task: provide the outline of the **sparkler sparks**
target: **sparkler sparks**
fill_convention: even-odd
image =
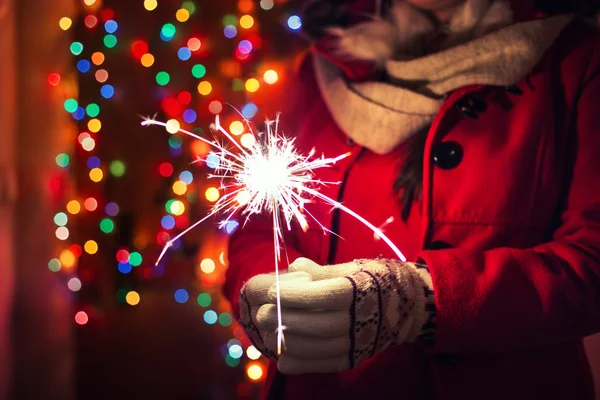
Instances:
[[[277,336],[278,353],[280,355],[283,338],[279,282],[279,264],[284,240],[282,226],[291,231],[291,223],[295,220],[305,232],[309,225],[308,218],[316,223],[325,231],[332,233],[303,207],[307,202],[318,199],[349,214],[366,226],[389,246],[400,260],[406,261],[404,255],[381,230],[353,211],[342,204],[320,193],[317,189],[320,185],[334,182],[326,182],[316,179],[315,170],[328,167],[349,156],[349,152],[333,158],[314,158],[314,149],[306,156],[297,152],[293,140],[281,135],[278,128],[279,117],[274,121],[266,121],[266,132],[255,134],[249,122],[245,122],[255,139],[254,144],[245,150],[220,124],[220,120],[217,115],[213,129],[223,134],[230,144],[240,151],[235,153],[229,150],[216,139],[211,141],[186,130],[178,129],[181,133],[201,141],[209,145],[215,150],[213,154],[219,158],[219,164],[208,178],[220,179],[225,195],[220,198],[209,213],[168,242],[163,249],[156,264],[164,257],[167,250],[179,239],[191,230],[217,214],[226,216],[220,223],[222,227],[229,222],[233,216],[239,213],[245,216],[245,223],[254,215],[266,212],[272,214],[275,263],[278,323]],[[167,123],[159,122],[152,118],[144,118],[143,126],[156,125],[167,127]]]

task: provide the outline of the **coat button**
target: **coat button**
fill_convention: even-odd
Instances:
[[[435,165],[442,169],[452,169],[458,166],[462,160],[463,156],[463,150],[461,146],[456,142],[452,141],[449,141],[436,144],[432,150],[432,155],[433,161]]]
[[[459,360],[459,356],[455,354],[438,354],[434,356],[434,359],[438,364],[443,365],[452,365],[457,364]]]
[[[428,245],[426,249],[429,250],[438,250],[449,249],[453,248],[453,246],[443,241],[434,241]]]

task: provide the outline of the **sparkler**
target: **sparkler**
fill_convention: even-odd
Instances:
[[[221,126],[218,115],[213,126],[215,131],[221,132],[230,144],[237,148],[238,152],[234,153],[216,139],[212,141],[183,129],[178,129],[179,132],[208,144],[214,149],[213,154],[219,158],[219,164],[208,178],[221,179],[221,187],[226,192],[215,204],[210,212],[204,217],[167,242],[158,259],[157,265],[170,247],[179,239],[191,230],[217,214],[226,216],[220,223],[221,227],[228,223],[234,215],[240,213],[245,216],[245,224],[252,215],[268,212],[272,215],[273,229],[278,327],[277,332],[277,351],[280,355],[283,338],[283,330],[280,299],[279,267],[284,241],[282,225],[288,230],[292,229],[292,221],[296,221],[304,232],[309,228],[308,218],[316,223],[326,232],[334,234],[321,224],[304,206],[308,202],[318,199],[331,206],[339,209],[361,222],[386,243],[401,261],[406,261],[405,257],[392,241],[378,228],[358,214],[340,203],[321,193],[316,189],[321,185],[338,182],[326,182],[316,179],[315,170],[328,167],[351,155],[347,153],[332,158],[316,157],[314,148],[306,157],[297,151],[293,139],[286,138],[279,131],[279,115],[274,121],[266,121],[266,133],[255,134],[249,122],[245,120],[246,124],[255,140],[253,145],[244,148]],[[167,127],[166,123],[157,121],[152,118],[144,118],[143,126],[156,125]],[[207,161],[199,157],[198,161]]]

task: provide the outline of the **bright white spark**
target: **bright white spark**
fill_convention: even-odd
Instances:
[[[381,230],[353,211],[342,204],[320,193],[317,189],[320,185],[333,182],[324,182],[316,179],[315,170],[328,167],[350,155],[350,153],[331,158],[316,158],[314,148],[307,156],[297,152],[293,139],[289,139],[279,133],[278,126],[279,117],[274,121],[267,121],[265,133],[255,135],[247,120],[246,124],[256,140],[250,148],[243,148],[220,124],[220,120],[217,115],[214,126],[215,130],[221,132],[239,151],[234,153],[216,140],[211,141],[181,128],[179,132],[209,144],[214,150],[213,154],[219,158],[219,164],[209,178],[221,179],[221,185],[226,194],[219,199],[209,213],[168,242],[160,254],[157,264],[174,242],[191,230],[216,214],[226,216],[220,223],[223,227],[237,212],[246,215],[246,223],[252,215],[267,212],[272,215],[274,236],[278,322],[278,353],[280,353],[283,336],[279,290],[279,263],[282,251],[283,239],[282,223],[289,230],[294,219],[305,232],[309,225],[307,216],[324,230],[329,231],[304,208],[305,203],[317,199],[343,211],[360,221],[387,244],[402,261],[406,261],[403,254]],[[145,117],[142,126],[157,125],[166,127],[166,123]]]

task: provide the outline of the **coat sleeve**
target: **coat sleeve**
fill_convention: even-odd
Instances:
[[[561,216],[561,225],[553,234],[552,241],[530,249],[498,248],[481,252],[458,249],[423,251],[419,256],[430,269],[435,291],[437,315],[436,343],[432,351],[446,353],[501,351],[576,340],[600,331],[600,111],[600,74],[596,72],[589,74],[580,93],[573,119],[570,139],[573,143],[572,173],[568,188],[567,204]]]

